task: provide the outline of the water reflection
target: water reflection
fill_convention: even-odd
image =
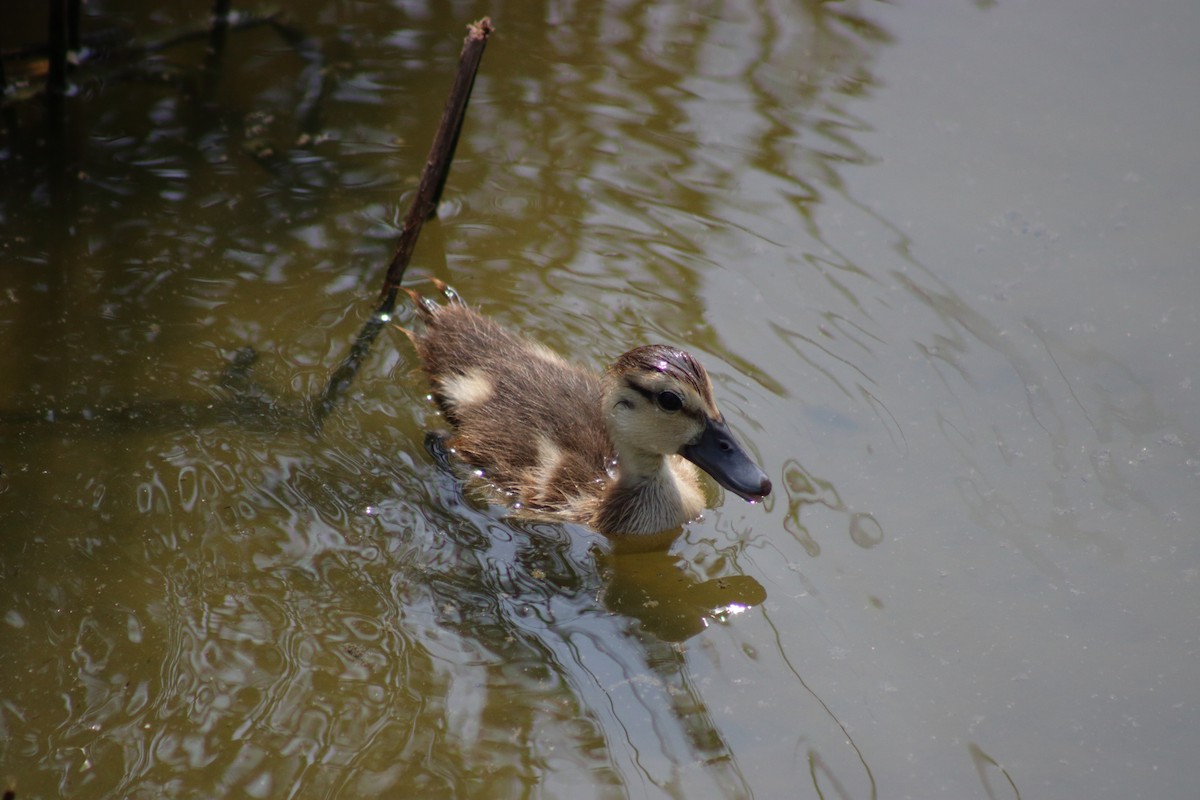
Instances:
[[[1004,767],[992,757],[985,752],[977,743],[971,742],[968,747],[969,754],[974,763],[979,776],[980,782],[988,798],[995,800],[1004,797],[1011,797],[1020,800],[1021,794],[1012,778]],[[998,771],[1000,778],[994,778],[989,776]],[[997,786],[1005,787],[1000,790],[993,786],[993,779]]]
[[[423,390],[405,385],[403,358],[385,353],[318,437],[306,405],[358,323],[359,300],[388,248],[403,183],[419,159],[403,142],[423,142],[462,23],[450,3],[414,11],[335,4],[308,9],[324,52],[265,39],[227,44],[222,74],[195,97],[156,85],[69,102],[66,134],[5,190],[4,223],[30,233],[6,313],[29,351],[1,355],[12,384],[6,409],[93,409],[52,424],[13,414],[4,420],[16,472],[3,499],[21,501],[4,519],[31,532],[27,551],[5,544],[12,618],[24,627],[13,658],[37,666],[28,686],[5,686],[26,760],[63,794],[251,794],[563,796],[591,786],[597,795],[780,796],[804,780],[840,796],[873,796],[872,770],[840,718],[789,659],[800,631],[769,629],[767,588],[744,570],[743,542],[770,537],[771,523],[741,534],[717,527],[673,554],[606,555],[579,529],[516,520],[464,494],[461,482],[430,464],[421,450]],[[572,25],[545,25],[558,9],[512,4],[509,47],[492,49],[468,132],[477,155],[457,164],[438,240],[423,239],[430,271],[594,364],[622,339],[685,339],[728,367],[720,391],[740,392],[747,410],[794,393],[789,363],[767,370],[769,332],[850,398],[876,401],[863,361],[886,341],[863,301],[882,281],[839,249],[815,213],[830,194],[845,194],[838,168],[872,161],[853,136],[866,128],[843,104],[872,90],[871,58],[889,36],[851,5],[762,3],[727,21],[684,4],[581,6]],[[874,516],[853,510],[819,468],[790,459],[781,468],[788,508],[772,515],[811,558],[822,552],[807,515],[824,508],[863,551],[884,539]],[[752,298],[720,303],[743,289],[744,243],[786,248],[798,223],[823,251],[795,253],[771,288],[789,307],[742,321]],[[829,284],[847,307],[824,314],[823,339],[796,333],[789,280]],[[261,356],[213,379],[214,364],[250,345]],[[762,769],[762,754],[789,735],[782,758]],[[744,204],[729,195],[760,182],[768,188]],[[735,114],[704,109],[730,96]]]
[[[683,641],[701,632],[713,621],[724,621],[761,604],[766,598],[766,591],[758,581],[749,576],[736,574],[700,580],[681,565],[677,556],[662,551],[611,556],[602,559],[606,582],[601,597],[606,608],[638,620],[643,630],[664,641]]]
[[[853,511],[847,507],[831,482],[814,476],[794,459],[784,463],[782,484],[788,500],[788,507],[783,524],[784,529],[794,537],[810,557],[820,556],[821,547],[809,530],[801,521],[802,512],[809,506],[820,506],[846,517],[846,531],[850,540],[863,549],[870,549],[880,544],[884,538],[883,529],[873,515],[867,512]]]
[[[713,552],[686,564],[664,553],[598,557],[595,538],[576,528],[518,520],[469,498],[455,475],[377,454],[361,439],[320,447],[307,431],[277,424],[256,440],[254,426],[189,417],[183,431],[144,410],[121,423],[125,440],[148,442],[124,455],[137,482],[135,490],[109,498],[103,485],[92,492],[92,506],[133,521],[131,533],[118,547],[142,551],[126,571],[133,584],[105,590],[115,610],[83,608],[72,650],[81,711],[51,756],[63,773],[85,776],[62,787],[76,792],[114,779],[119,793],[172,789],[184,775],[205,774],[211,791],[273,792],[283,786],[339,784],[352,792],[416,786],[435,793],[477,783],[489,792],[527,792],[549,766],[618,788],[636,773],[662,788],[673,786],[672,765],[700,760],[721,790],[745,795],[749,788],[690,671],[685,650],[671,646],[764,602],[765,590],[755,579],[737,573],[736,553]],[[79,552],[111,562],[113,541],[83,540]],[[613,726],[626,730],[635,759],[613,748]],[[249,363],[234,372],[239,386],[254,385]],[[161,587],[147,602],[137,600],[139,585]],[[162,654],[160,659],[140,660],[146,646]],[[107,435],[100,427],[87,430],[89,439]]]

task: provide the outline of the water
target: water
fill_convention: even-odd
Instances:
[[[203,39],[84,75],[59,111],[37,101],[13,105],[0,146],[0,628],[8,668],[0,673],[0,775],[23,797],[1192,797],[1197,780],[1198,539],[1200,274],[1195,263],[1197,94],[1194,3],[967,3],[928,9],[866,4],[590,4],[291,4],[297,40],[266,26],[231,32],[217,72],[202,75]],[[441,277],[491,316],[591,365],[648,340],[684,344],[709,366],[724,413],[773,478],[776,495],[755,507],[728,496],[665,552],[617,556],[581,527],[512,518],[442,468],[425,432],[440,427],[404,336],[387,330],[329,421],[315,425],[315,400],[369,312],[446,94],[467,22],[489,13],[495,23],[438,220],[423,232],[410,278]],[[165,40],[205,21],[184,8],[90,3],[84,28]],[[38,15],[6,20],[5,47],[42,37]]]

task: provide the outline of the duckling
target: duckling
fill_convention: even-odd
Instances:
[[[706,504],[696,467],[704,470],[722,486],[750,502],[765,498],[772,484],[730,431],[714,400],[711,383],[703,366],[686,351],[660,344],[637,347],[618,357],[602,375],[573,365],[541,343],[513,334],[468,307],[440,282],[449,304],[437,305],[410,291],[425,327],[421,333],[405,331],[413,341],[433,390],[433,398],[455,431],[449,443],[460,458],[480,471],[485,479],[529,509],[554,514],[616,538],[644,536],[675,530],[700,514]]]

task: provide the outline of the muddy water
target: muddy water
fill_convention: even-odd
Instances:
[[[203,37],[73,75],[77,91],[57,107],[39,100],[11,104],[0,149],[0,638],[0,776],[23,797],[1191,797],[1196,781],[1200,438],[1200,274],[1195,265],[1198,11],[1189,3],[964,3],[932,10],[865,4],[509,4],[290,4],[291,27],[231,30],[219,60],[206,56]],[[581,527],[513,518],[445,470],[425,432],[439,427],[403,336],[384,335],[334,415],[318,429],[313,400],[367,316],[445,96],[466,23],[489,12],[496,20],[439,218],[424,231],[410,278],[441,277],[490,315],[592,365],[646,340],[685,344],[707,363],[727,417],[774,479],[775,497],[754,507],[728,495],[664,552],[618,556]],[[182,7],[90,2],[83,30],[164,43],[205,23]],[[5,20],[4,48],[42,36],[36,8]],[[39,68],[29,61],[5,63],[10,80]]]

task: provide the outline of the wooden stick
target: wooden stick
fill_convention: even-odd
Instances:
[[[47,43],[49,50],[49,72],[47,80],[47,90],[50,95],[59,96],[65,95],[67,90],[68,26],[68,0],[52,0],[49,4],[48,31]]]
[[[445,107],[412,204],[404,221],[399,243],[388,268],[380,297],[379,314],[392,312],[403,275],[410,261],[423,224],[436,213],[437,204],[447,177],[477,70],[489,35],[494,29],[488,17],[467,27],[469,32],[464,44],[456,77]]]
[[[494,30],[490,19],[486,17],[469,26],[456,75],[414,198],[404,221],[397,248],[388,266],[376,310],[360,331],[348,355],[335,370],[319,400],[315,412],[316,426],[321,426],[342,393],[349,386],[367,355],[370,347],[394,309],[402,278],[410,262],[424,222],[436,213],[437,204],[447,177],[465,115],[465,111],[488,37]]]

